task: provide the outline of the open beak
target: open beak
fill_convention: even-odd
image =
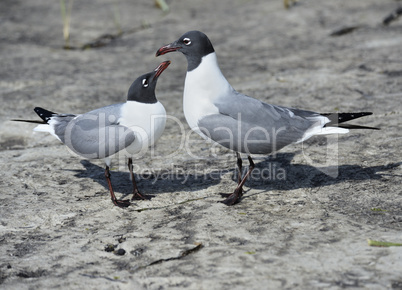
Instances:
[[[179,46],[174,42],[167,45],[163,46],[156,52],[156,56],[164,55],[164,54],[175,51],[179,50],[181,47]]]
[[[171,61],[167,60],[169,61],[165,61],[160,64],[159,65],[154,71],[156,72],[153,78],[153,80],[157,79],[168,66],[170,65]]]

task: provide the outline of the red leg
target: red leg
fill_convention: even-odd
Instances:
[[[236,154],[237,159],[238,173],[238,186],[241,183],[242,179],[242,160],[240,155],[237,151]],[[241,192],[243,191],[241,187]]]
[[[234,192],[228,197],[224,200],[221,202],[229,206],[232,205],[233,205],[239,202],[242,195],[242,187],[251,173],[255,166],[255,165],[251,157],[249,155],[248,157],[249,163],[250,163],[248,172],[245,175],[241,181],[238,185]]]
[[[242,172],[243,174],[242,165],[242,160],[240,155],[237,151],[236,153],[237,160],[238,172],[238,186],[241,183],[242,179]],[[226,198],[230,196],[232,194],[222,193],[221,192],[221,196]],[[240,190],[242,196],[243,191],[242,187]]]
[[[113,203],[117,206],[122,207],[128,207],[130,204],[131,203],[127,200],[117,200],[113,190],[110,178],[109,166],[106,166],[105,172],[105,176],[107,181],[111,196],[111,199]]]
[[[132,182],[133,186],[133,195],[131,200],[141,199],[144,200],[149,199],[151,198],[147,196],[140,193],[138,189],[133,171],[133,167],[132,158],[128,158],[128,169],[129,169]]]

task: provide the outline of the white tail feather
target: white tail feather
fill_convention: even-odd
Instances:
[[[61,141],[59,137],[55,134],[55,131],[52,123],[55,123],[51,121],[53,120],[49,120],[48,124],[41,124],[37,126],[32,130],[35,132],[45,132],[49,133],[54,136],[60,141]]]
[[[297,143],[303,142],[313,136],[321,135],[338,134],[344,134],[349,132],[349,130],[344,128],[336,127],[324,127],[326,123],[329,123],[330,121],[327,117],[321,116],[317,116],[309,119],[315,120],[314,119],[318,121],[311,127],[305,133],[301,139],[296,142]]]

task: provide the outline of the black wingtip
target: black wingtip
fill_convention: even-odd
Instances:
[[[49,111],[40,107],[35,107],[34,110],[37,114],[44,122],[48,123],[48,122],[52,116],[56,114],[56,113]]]
[[[348,121],[366,116],[374,114],[371,112],[357,112],[353,113],[325,113],[319,114],[326,117],[329,119],[330,119],[330,123],[326,125],[329,125],[343,123]]]
[[[348,129],[365,129],[376,130],[380,130],[380,128],[375,127],[363,126],[351,124],[339,124],[338,127]]]
[[[326,117],[331,121],[324,126],[329,126],[345,128],[350,129],[365,129],[380,130],[380,128],[356,125],[348,124],[340,124],[342,123],[359,118],[366,116],[372,115],[374,113],[370,112],[357,112],[353,113],[325,113],[319,114]]]
[[[18,122],[32,123],[37,124],[47,124],[43,121],[33,120],[17,119],[12,119],[9,121]]]

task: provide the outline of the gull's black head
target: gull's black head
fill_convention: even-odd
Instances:
[[[203,57],[215,51],[208,37],[203,33],[199,31],[189,31],[184,34],[177,40],[169,44],[162,47],[157,51],[156,56],[162,55],[174,51],[179,51],[183,53],[186,57],[188,62],[188,72],[198,67]]]
[[[158,78],[166,68],[170,65],[170,61],[163,62],[153,71],[140,76],[133,82],[128,91],[128,95],[127,99],[130,101],[135,101],[143,103],[156,103],[157,101],[155,94],[155,90]]]

